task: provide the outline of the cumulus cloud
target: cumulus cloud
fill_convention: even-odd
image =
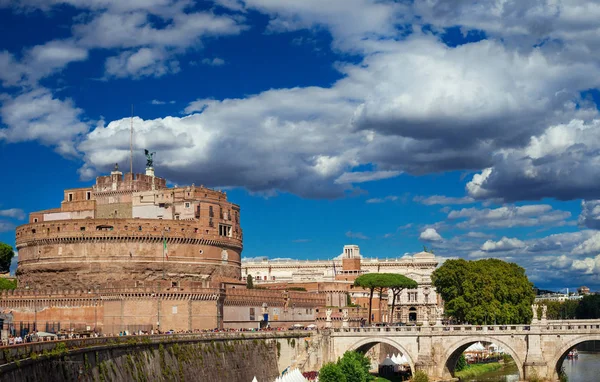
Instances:
[[[544,225],[549,226],[562,226],[570,224],[567,220],[571,217],[571,213],[567,211],[554,210],[551,205],[526,205],[524,206],[505,206],[494,209],[462,208],[464,209],[450,211],[448,214],[448,220],[458,220],[467,219],[458,223],[456,227],[464,229],[484,227],[495,228]]]
[[[577,255],[583,255],[596,253],[600,253],[600,232],[595,232],[593,235],[575,247],[571,252],[572,254]]]
[[[114,57],[110,57],[106,60],[105,67],[107,76],[140,78],[145,76],[160,77],[169,73],[176,73],[180,70],[178,61],[171,59],[168,53],[159,49],[142,48],[136,51],[126,51]]]
[[[431,242],[435,242],[442,241],[443,239],[441,235],[439,234],[435,228],[427,228],[421,232],[419,238],[421,240]]]
[[[25,212],[21,209],[16,208],[12,208],[10,209],[0,210],[0,216],[5,217],[13,218],[16,219],[21,220],[25,219]]]
[[[498,241],[487,240],[482,246],[480,250],[487,252],[503,252],[521,248],[525,247],[525,243],[520,240],[516,238],[511,238],[503,237]]]
[[[18,142],[36,140],[43,144],[56,147],[57,151],[65,155],[75,155],[74,140],[89,130],[88,124],[81,121],[83,117],[83,110],[75,107],[71,99],[60,100],[54,97],[50,90],[43,88],[36,88],[14,96],[5,95],[2,99],[3,103],[0,109],[0,113],[3,123],[6,127],[0,129],[0,140],[11,142]]]
[[[501,198],[506,201],[523,200],[533,200],[549,197],[553,197],[561,200],[584,199],[595,199],[600,191],[600,186],[594,179],[600,176],[600,157],[597,152],[600,147],[600,118],[587,122],[576,118],[568,123],[551,126],[544,133],[532,137],[524,148],[504,150],[495,156],[493,166],[475,175],[467,185],[467,191],[473,198]]]
[[[582,207],[582,212],[580,213],[578,221],[579,225],[589,228],[594,229],[600,230],[600,200],[590,200],[586,201],[584,200],[581,205]]]

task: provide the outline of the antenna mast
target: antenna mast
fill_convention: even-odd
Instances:
[[[134,107],[132,103],[131,108],[130,128],[130,172],[133,176],[133,117]]]

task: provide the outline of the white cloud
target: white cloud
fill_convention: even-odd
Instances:
[[[399,199],[398,197],[393,195],[390,195],[383,198],[371,198],[366,200],[366,203],[373,204],[379,203],[383,203],[389,201],[396,201]]]
[[[171,104],[175,104],[175,102],[174,100],[168,101],[163,101],[155,99],[154,98],[151,102],[152,105],[160,105]]]
[[[345,234],[346,237],[351,238],[363,240],[365,240],[369,239],[366,235],[361,232],[359,232],[347,231]]]
[[[500,240],[495,242],[491,240],[488,240],[482,245],[481,250],[487,252],[504,252],[525,247],[525,243],[520,240],[516,238],[512,238],[502,237]]]
[[[202,60],[202,63],[206,65],[215,66],[221,66],[225,64],[225,62],[223,59],[216,57],[212,59],[210,59],[206,58]]]
[[[579,260],[573,260],[571,267],[572,270],[578,271],[584,274],[593,275],[597,277],[600,272],[600,255],[595,256],[597,257],[591,258],[586,258]]]
[[[5,217],[13,218],[16,219],[21,220],[25,219],[26,215],[22,209],[14,208],[10,208],[12,209],[0,210],[0,216]]]
[[[582,211],[579,216],[578,221],[579,225],[594,229],[600,229],[600,200],[589,200],[587,201],[583,200],[581,206],[582,204]]]
[[[567,123],[554,125],[541,134],[533,136],[525,147],[520,149],[505,149],[495,156],[493,166],[474,176],[471,182],[467,183],[467,191],[473,198],[501,198],[508,201],[537,199],[552,197],[562,200],[582,199],[595,199],[600,191],[600,186],[595,180],[600,174],[600,157],[598,153],[600,146],[600,118],[587,122],[581,119],[574,119]]]
[[[580,244],[575,247],[571,252],[572,254],[577,255],[584,255],[589,254],[600,253],[600,232],[595,232],[592,236],[588,238]]]
[[[180,70],[178,61],[171,59],[171,55],[161,49],[142,48],[136,51],[126,51],[114,57],[110,57],[106,60],[105,67],[107,75],[117,77],[128,77],[139,78],[149,76],[156,77],[160,77],[166,74],[172,73],[176,73]]]
[[[439,195],[433,195],[428,197],[422,196],[414,196],[413,201],[421,203],[427,205],[439,205],[437,204],[446,205],[467,204],[471,204],[477,202],[473,198],[469,197],[450,197]]]
[[[443,239],[439,233],[437,232],[435,228],[426,228],[425,230],[420,233],[419,239],[425,241],[431,242],[435,242],[442,241]]]
[[[58,152],[65,155],[75,155],[74,144],[74,139],[88,131],[89,127],[86,123],[81,122],[83,111],[75,106],[70,99],[61,100],[54,97],[48,89],[37,88],[15,96],[4,96],[3,103],[0,108],[0,112],[5,128],[0,129],[0,140],[5,140],[9,142],[18,142],[36,140],[46,145],[55,146]]]
[[[11,231],[15,229],[15,225],[13,223],[5,221],[0,220],[0,232],[7,232]]]
[[[551,205],[526,205],[524,206],[505,206],[493,209],[464,208],[460,210],[453,210],[448,213],[448,219],[452,220],[467,219],[455,225],[459,228],[475,228],[484,227],[495,228],[544,225],[547,226],[561,226],[571,224],[566,220],[571,217],[571,213],[567,211],[554,210]]]

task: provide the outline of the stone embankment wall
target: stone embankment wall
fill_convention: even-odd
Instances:
[[[33,381],[47,382],[62,381],[193,381],[216,382],[250,382],[254,376],[261,382],[272,382],[287,366],[297,366],[298,361],[305,359],[310,340],[305,333],[267,333],[269,334],[231,337],[217,336],[202,339],[196,338],[155,336],[107,339],[103,345],[95,341],[68,341],[38,344],[28,346],[3,348],[0,363],[0,380],[10,382]]]

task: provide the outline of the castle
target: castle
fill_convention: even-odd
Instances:
[[[240,256],[243,248],[239,206],[229,202],[224,192],[196,186],[167,188],[165,179],[156,177],[152,167],[148,167],[145,174],[123,174],[116,166],[109,176],[100,176],[93,187],[65,190],[60,208],[30,213],[29,223],[16,229],[16,244],[19,254],[17,277],[20,285],[50,286],[55,285],[72,288],[90,288],[124,280],[137,281],[139,285],[166,277],[173,281],[205,281],[225,279],[240,280]]]
[[[165,179],[156,176],[150,154],[144,174],[122,173],[116,165],[110,175],[98,177],[92,187],[65,190],[60,208],[30,213],[29,223],[16,228],[16,241],[19,257],[17,272],[18,289],[0,294],[0,335],[28,333],[32,330],[74,332],[98,332],[111,333],[159,330],[191,331],[201,329],[228,328],[255,328],[268,322],[272,327],[314,323],[317,307],[325,305],[325,298],[321,295],[295,291],[248,290],[241,280],[241,254],[243,246],[239,206],[228,201],[226,193],[201,186],[168,187]]]

